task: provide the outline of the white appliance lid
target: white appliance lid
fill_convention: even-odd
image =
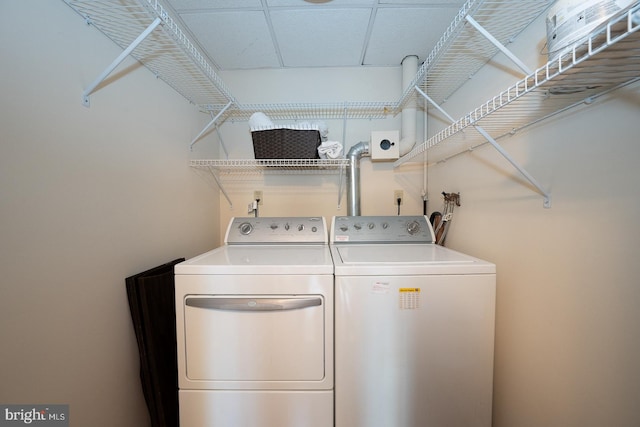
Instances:
[[[343,245],[337,244],[332,247],[336,275],[364,275],[387,274],[395,275],[418,274],[486,274],[495,273],[495,265],[462,253],[434,244],[373,244]]]
[[[333,263],[328,245],[280,245],[226,245],[185,261],[175,266],[175,274],[260,274],[264,275],[285,274],[333,274]]]

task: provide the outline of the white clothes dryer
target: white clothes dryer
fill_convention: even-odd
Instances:
[[[387,217],[333,217],[329,244],[334,259],[335,291],[335,427],[443,427],[448,426],[491,427],[496,272],[495,265],[435,244],[432,227],[425,216],[391,216]]]
[[[320,217],[233,218],[229,224],[223,246],[175,266],[180,426],[185,427],[233,427],[250,426],[273,427],[333,427],[333,300],[333,264],[328,245],[328,231],[325,220]]]

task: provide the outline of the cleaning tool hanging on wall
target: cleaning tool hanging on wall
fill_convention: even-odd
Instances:
[[[436,239],[435,243],[439,245],[443,246],[453,217],[453,213],[455,206],[460,206],[460,193],[448,193],[444,192],[442,193],[444,200],[444,208],[442,213],[438,212],[432,213],[430,219]]]

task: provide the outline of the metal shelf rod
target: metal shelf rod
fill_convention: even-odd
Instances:
[[[227,157],[227,160],[229,155],[225,144],[222,136],[219,129],[220,129],[219,126],[217,126],[215,127],[216,133],[220,142],[220,145],[224,153],[226,159]]]
[[[190,145],[190,149],[192,150],[195,144],[200,138],[220,117],[233,103],[233,101],[230,101],[226,106],[221,109],[221,110],[202,130],[192,141]]]
[[[90,103],[89,95],[95,90],[97,86],[103,82],[104,80],[132,51],[162,22],[160,18],[156,18],[122,53],[104,70],[88,88],[86,88],[82,95],[82,101],[84,106],[89,107]]]
[[[474,19],[468,14],[465,18],[467,22],[468,22],[481,34],[503,53],[516,65],[523,71],[526,76],[532,73],[532,71],[525,64],[499,41],[489,32],[483,27]]]
[[[479,125],[473,125],[477,132],[481,134],[492,146],[536,188],[543,195],[544,199],[543,207],[547,208],[551,208],[551,195],[545,190],[543,188],[534,177],[527,172],[523,167],[519,165],[501,145]]]
[[[215,168],[213,166],[209,166],[208,168],[218,187],[228,202],[230,206],[230,208],[234,208],[231,200],[229,196],[217,175],[216,172]]]
[[[431,98],[423,91],[417,86],[415,86],[415,90],[427,100],[428,102],[449,119],[449,121],[453,124],[457,121],[451,116],[441,107]]]

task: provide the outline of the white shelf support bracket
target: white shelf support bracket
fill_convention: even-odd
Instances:
[[[346,166],[340,166],[338,170],[338,200],[337,207],[338,211],[341,207],[342,203],[343,192],[345,185],[346,170]]]
[[[220,110],[217,115],[213,117],[213,118],[202,130],[191,142],[190,146],[190,150],[192,150],[196,142],[201,138],[203,134],[207,132],[212,125],[215,124],[220,117],[233,103],[232,101],[231,101]]]
[[[159,18],[157,18],[120,54],[104,71],[103,71],[89,87],[85,89],[82,95],[82,102],[84,106],[89,107],[90,105],[90,95],[113,71],[143,40],[163,21]]]
[[[226,148],[226,146],[223,139],[218,126],[216,126],[215,131],[216,129],[216,133],[220,142],[220,146],[222,149],[224,153],[225,157],[225,159],[228,159],[229,156],[228,151]]]
[[[543,206],[546,208],[551,208],[551,198],[550,193],[543,189],[539,182],[522,167],[505,151],[503,147],[499,145],[497,141],[491,136],[481,127],[477,125],[473,125],[478,132],[514,167],[533,185],[544,198]]]
[[[228,202],[231,209],[233,208],[233,205],[231,200],[228,194],[224,188],[218,177],[214,168],[209,166],[209,170],[217,185],[220,190],[221,191]]]
[[[342,199],[343,179],[343,169],[345,168],[340,168],[338,180],[338,192],[337,209],[341,209]]]
[[[492,35],[474,19],[468,14],[465,18],[468,23],[469,23],[488,40],[503,53],[516,65],[523,71],[525,75],[529,75],[533,73],[527,66],[508,49],[499,41]]]
[[[417,86],[415,86],[415,90],[422,96],[432,105],[446,117],[449,119],[452,124],[454,124],[455,120],[431,98],[423,91]]]

